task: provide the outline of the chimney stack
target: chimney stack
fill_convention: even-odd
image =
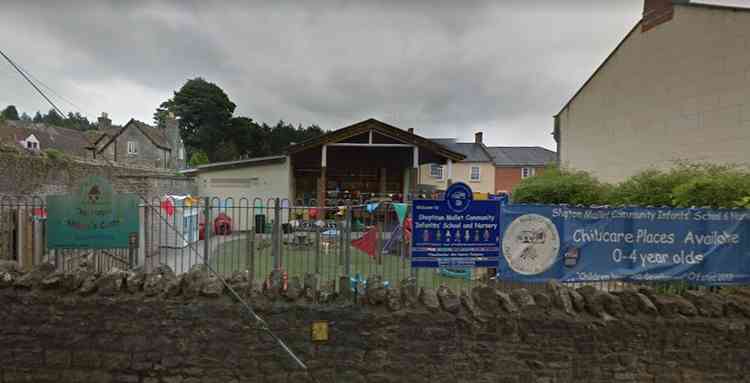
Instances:
[[[475,133],[475,143],[478,144],[483,144],[483,134],[481,131]]]
[[[165,119],[165,127],[167,130],[172,129],[177,129],[178,125],[178,122],[173,112],[169,111]]]
[[[641,32],[645,32],[663,23],[670,21],[674,15],[674,3],[689,3],[689,0],[681,0],[677,1],[671,0],[644,0],[644,5]]]
[[[102,130],[111,128],[111,121],[108,117],[108,115],[106,112],[102,112],[101,116],[98,119],[97,129]]]
[[[408,131],[409,134],[414,134],[414,130],[413,128],[409,128]]]

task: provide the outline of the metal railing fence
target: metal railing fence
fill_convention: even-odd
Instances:
[[[377,275],[388,285],[396,287],[407,278],[414,278],[420,287],[436,288],[443,285],[457,291],[491,281],[501,289],[525,288],[531,290],[543,288],[541,284],[525,284],[493,280],[493,269],[457,270],[433,269],[416,269],[411,267],[409,236],[394,210],[394,202],[382,201],[340,200],[336,206],[319,207],[314,199],[293,203],[285,199],[180,198],[174,197],[143,200],[139,207],[140,225],[138,240],[125,249],[48,249],[46,245],[47,233],[47,215],[45,201],[39,197],[23,198],[2,197],[0,201],[0,260],[15,260],[26,270],[42,262],[54,262],[60,270],[73,270],[84,260],[98,272],[105,272],[113,268],[125,269],[142,268],[147,272],[165,264],[178,274],[187,273],[194,265],[208,263],[219,273],[226,276],[247,271],[256,281],[266,281],[274,270],[280,270],[288,279],[297,278],[303,281],[307,274],[316,274],[321,284],[339,285],[342,277],[348,277],[352,285],[363,284]],[[588,283],[608,292],[620,290],[630,285],[617,281]],[[685,283],[660,283],[652,285],[658,288],[679,291],[693,287]],[[410,208],[405,218],[410,220]]]

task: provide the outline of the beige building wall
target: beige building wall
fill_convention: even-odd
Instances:
[[[233,198],[235,202],[235,206],[239,206],[240,199],[247,198],[252,206],[254,198],[261,198],[264,202],[270,198],[290,199],[292,186],[291,174],[288,159],[282,163],[267,164],[222,170],[202,170],[196,177],[199,195],[203,197],[217,197],[223,200]]]
[[[452,164],[452,182],[463,182],[470,186],[474,192],[490,193],[494,193],[495,179],[495,169],[494,164],[487,162],[461,162]],[[419,173],[419,184],[432,185],[441,190],[447,189],[447,165],[443,165],[443,180],[437,179],[431,176],[429,164],[420,166]],[[471,166],[480,166],[480,181],[474,181],[470,180]]]
[[[641,170],[651,167],[667,168],[677,160],[708,161],[719,163],[748,163],[750,159],[750,42],[750,12],[742,12],[675,5],[675,18],[644,33],[636,28],[600,71],[559,116],[561,165],[591,171],[602,180],[613,182],[620,181]]]

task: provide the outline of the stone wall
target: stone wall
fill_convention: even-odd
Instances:
[[[166,267],[153,274],[116,271],[98,277],[84,267],[71,274],[59,274],[45,264],[24,275],[17,272],[11,262],[0,266],[0,383],[28,382],[311,382],[311,375],[319,382],[544,382],[750,382],[750,295],[740,290],[724,294],[690,293],[684,296],[655,295],[650,289],[628,291],[614,295],[588,287],[573,291],[554,283],[533,294],[520,288],[508,294],[488,285],[457,294],[445,289],[418,291],[412,281],[405,281],[400,291],[386,288],[375,278],[369,290],[355,300],[351,293],[337,295],[328,290],[314,291],[315,276],[308,276],[308,286],[293,278],[284,292],[274,288],[279,278],[271,277],[271,288],[263,289],[239,273],[228,281],[309,366],[310,376],[298,368],[225,291],[220,281],[199,267],[179,279]],[[310,327],[313,320],[327,320],[331,329],[328,343],[312,344]]]
[[[137,193],[151,199],[166,193],[185,194],[195,194],[197,190],[192,179],[177,175],[172,171],[162,171],[150,169],[120,166],[102,162],[77,160],[69,157],[52,158],[42,155],[31,155],[14,151],[4,151],[0,147],[0,197],[9,196],[14,197],[21,196],[28,197],[35,196],[44,197],[48,195],[70,193],[86,177],[94,175],[102,176],[110,180],[116,192],[127,193]]]

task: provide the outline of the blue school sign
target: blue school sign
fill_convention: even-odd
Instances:
[[[698,284],[744,284],[750,282],[750,212],[745,210],[642,208],[582,208],[540,205],[510,205],[502,206],[501,220],[502,236],[502,254],[498,274],[501,279],[525,282],[543,282],[552,278],[565,282],[592,282],[617,280],[638,282],[680,280]]]
[[[423,268],[452,268],[497,267],[500,249],[499,240],[499,203],[495,201],[474,201],[471,188],[463,183],[457,183],[450,186],[446,192],[444,200],[415,200],[412,209],[413,229],[412,252],[412,267]]]

